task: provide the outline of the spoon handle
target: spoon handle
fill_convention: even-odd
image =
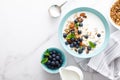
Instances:
[[[68,2],[66,1],[58,7],[60,7],[60,8],[65,4]]]

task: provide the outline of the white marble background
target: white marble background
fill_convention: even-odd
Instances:
[[[74,61],[71,55],[64,51],[60,44],[57,32],[58,32],[58,28],[59,22],[63,15],[71,9],[77,7],[85,6],[94,8],[98,10],[107,18],[108,12],[109,7],[112,1],[113,0],[68,0],[68,2],[62,9],[63,12],[61,17],[56,19],[53,19],[49,17],[48,12],[48,7],[53,4],[60,4],[66,0],[0,0],[0,80],[60,80],[59,74],[55,74],[55,75],[47,73],[41,68],[40,63],[40,56],[45,49],[51,47],[58,47],[66,53],[68,61],[68,65],[73,65],[77,66],[77,65]],[[85,78],[84,80],[108,80],[108,79],[97,73],[92,73],[84,72]],[[111,31],[112,32],[116,30],[114,27],[110,25]]]

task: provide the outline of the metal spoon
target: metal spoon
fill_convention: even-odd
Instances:
[[[61,7],[68,2],[66,0],[64,3],[59,6],[57,5],[53,5],[49,7],[48,11],[50,16],[56,18],[60,16],[61,14]]]

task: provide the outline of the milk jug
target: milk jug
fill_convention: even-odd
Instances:
[[[83,80],[83,75],[82,71],[78,68],[74,66],[70,66],[66,67],[61,67],[59,70],[60,76],[62,80]]]

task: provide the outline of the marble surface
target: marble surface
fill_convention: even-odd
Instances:
[[[76,7],[87,6],[87,7],[91,7],[100,11],[106,18],[108,20],[107,16],[109,7],[112,1],[113,0],[68,0],[68,3],[62,7],[62,14],[60,18],[54,19],[48,16],[48,9],[50,5],[55,4],[60,4],[66,0],[0,0],[0,80],[60,80],[60,78],[58,74],[50,74],[44,71],[40,65],[40,56],[46,48],[53,47],[57,47],[64,51],[67,56],[68,61],[68,65],[73,65],[78,66],[73,59],[73,57],[66,52],[62,47],[59,42],[58,33],[58,26],[61,19],[68,11]],[[96,72],[94,73],[84,72],[84,80],[109,80]],[[116,30],[110,23],[111,33]]]

